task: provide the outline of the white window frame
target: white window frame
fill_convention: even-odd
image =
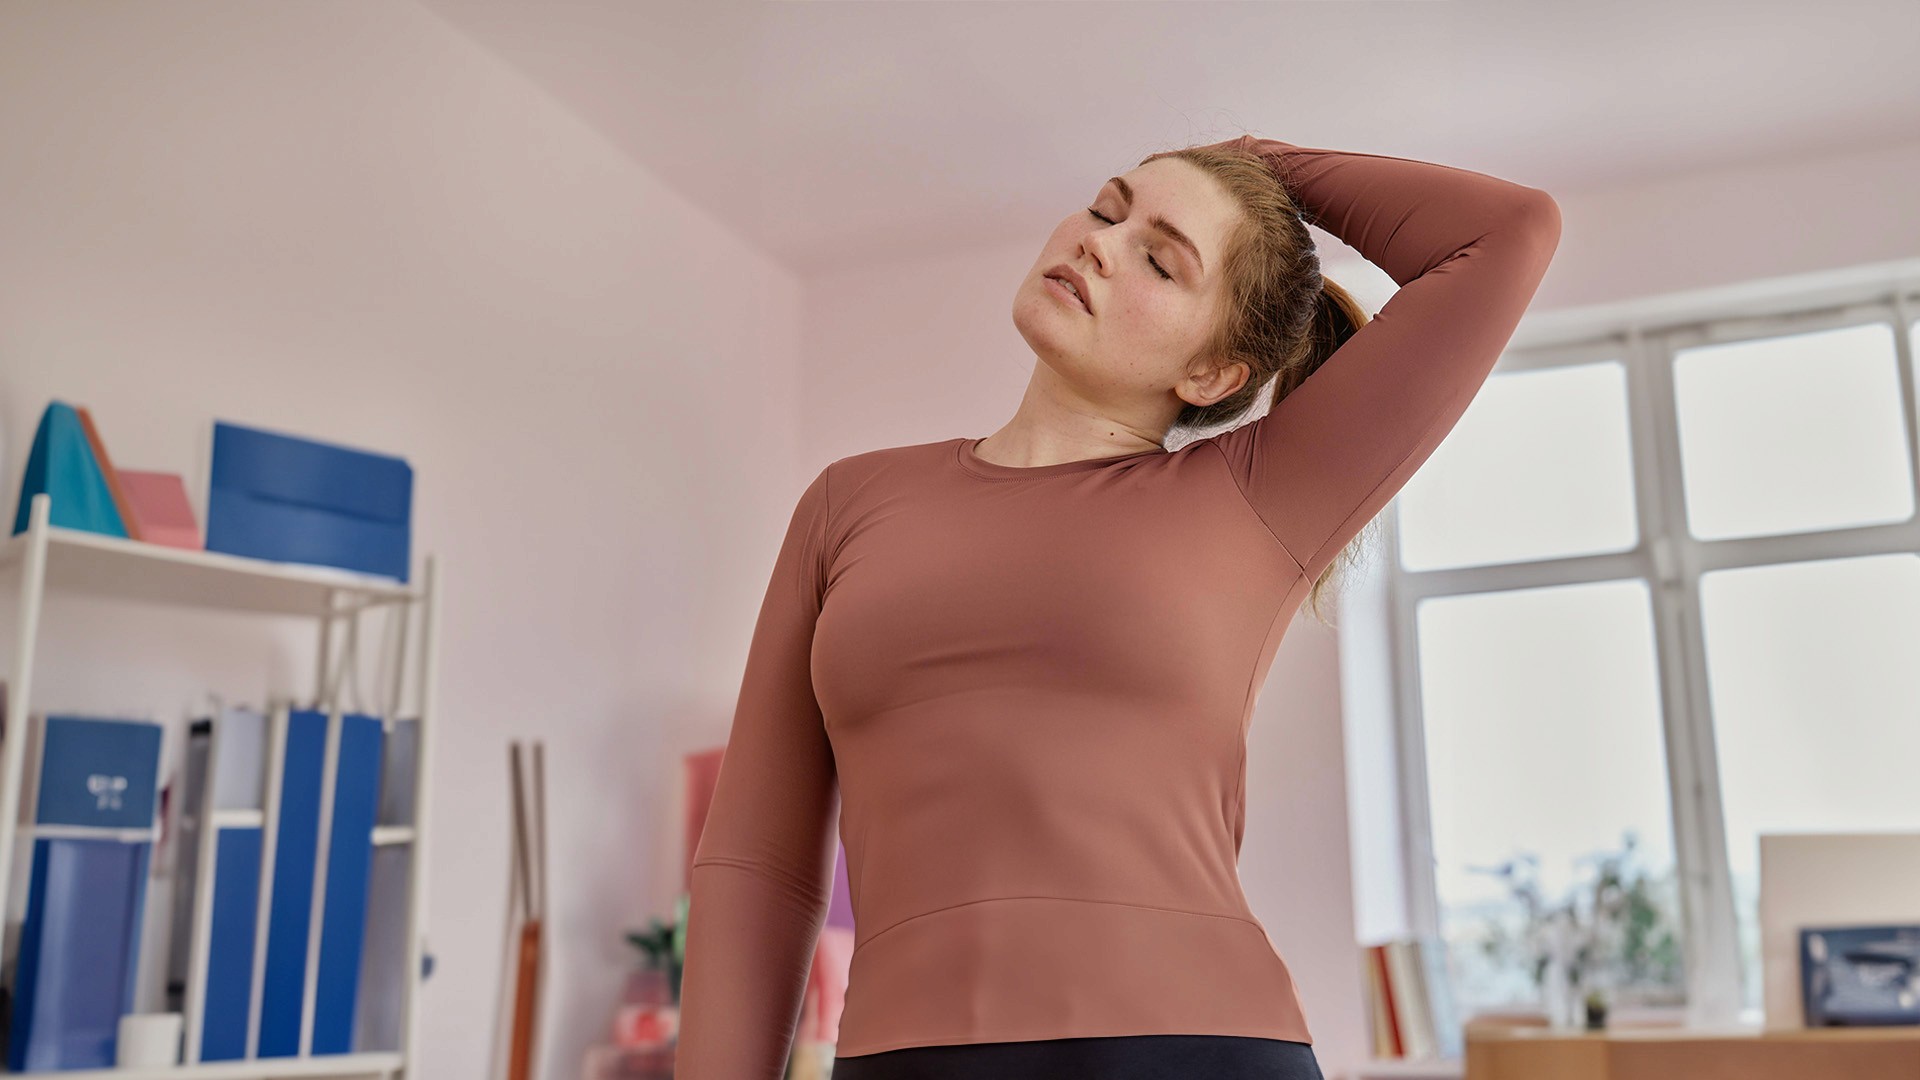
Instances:
[[[1551,315],[1522,327],[1494,374],[1619,360],[1626,373],[1638,536],[1636,546],[1621,552],[1464,568],[1411,571],[1400,566],[1398,500],[1384,530],[1387,602],[1390,609],[1402,838],[1404,904],[1413,933],[1439,935],[1439,916],[1414,615],[1425,598],[1621,579],[1643,579],[1651,591],[1680,902],[1687,999],[1683,1022],[1695,1025],[1757,1024],[1759,1017],[1743,1012],[1739,947],[1705,659],[1699,587],[1702,574],[1728,568],[1920,551],[1920,510],[1902,522],[1775,536],[1700,541],[1686,530],[1672,362],[1678,351],[1702,344],[1758,339],[1877,321],[1893,326],[1915,506],[1920,509],[1920,438],[1909,327],[1920,313],[1920,263],[1865,267],[1842,274],[1677,297],[1606,311]]]

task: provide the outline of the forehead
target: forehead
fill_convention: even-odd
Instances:
[[[1119,175],[1133,191],[1134,209],[1161,214],[1191,238],[1211,267],[1215,254],[1223,249],[1229,231],[1240,216],[1239,208],[1224,188],[1209,174],[1196,165],[1176,158],[1159,158]],[[1110,183],[1105,186],[1116,197],[1120,196],[1117,186]]]

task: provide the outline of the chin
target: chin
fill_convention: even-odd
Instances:
[[[1072,313],[1062,308],[1057,301],[1046,293],[1040,278],[1034,277],[1016,295],[1011,311],[1016,328],[1036,354],[1044,356],[1059,352],[1078,336],[1073,333]]]

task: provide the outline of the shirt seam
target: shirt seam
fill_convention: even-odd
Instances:
[[[823,520],[823,542],[831,536],[833,521],[833,507],[831,491],[831,469],[836,462],[830,462],[822,468],[823,493],[826,511]]]
[[[1115,461],[1075,462],[1066,464],[1086,465],[1086,468],[1043,472],[1039,475],[1006,476],[989,474],[975,469],[966,459],[965,439],[955,446],[954,462],[964,474],[977,479],[990,482],[1022,482],[1046,479],[1053,476],[1075,475],[1116,464],[1120,457],[1151,457],[1154,451],[1142,451],[1137,454],[1117,456]],[[1051,466],[1034,467],[1040,470],[1050,470]],[[1161,453],[1173,453],[1162,449]]]
[[[1043,894],[1023,894],[983,898],[946,905],[901,919],[876,933],[856,946],[855,953],[868,946],[881,937],[908,923],[963,907],[1012,900],[1036,899],[1078,903],[1102,904],[1201,917],[1226,919],[1243,922],[1264,930],[1256,920],[1233,913],[1217,913],[1093,898],[1058,896]]]
[[[1318,560],[1330,545],[1332,537],[1337,536],[1360,514],[1362,510],[1378,491],[1390,481],[1399,471],[1420,449],[1429,434],[1448,418],[1445,412],[1438,415],[1423,428],[1412,449],[1408,450],[1380,480],[1370,487],[1349,513],[1340,520],[1328,534],[1328,539],[1321,542],[1309,561]],[[1384,504],[1373,513],[1377,514],[1385,508]]]
[[[1284,555],[1304,573],[1304,565],[1287,547],[1274,530],[1272,526],[1259,511],[1242,485],[1230,459],[1219,445],[1216,438],[1209,438],[1204,442],[1219,454],[1228,475],[1236,491],[1241,494],[1243,502],[1272,538]]]
[[[824,607],[825,591],[831,579],[835,554],[833,536],[834,514],[831,490],[831,470],[837,459],[823,467],[821,474],[824,511],[822,515],[816,571],[820,606]]]
[[[786,872],[750,861],[728,856],[708,856],[697,859],[690,865],[689,871],[707,866],[717,866],[735,869],[754,875],[783,887],[818,894],[812,885]]]
[[[836,1061],[858,1060],[863,1057],[893,1050],[934,1046],[969,1045],[1005,1045],[1003,1040],[977,1040],[973,1031],[962,1030],[940,1035],[910,1036],[866,1045],[856,1052],[836,1057]],[[1313,1046],[1311,1039],[1289,1037],[1292,1032],[1305,1031],[1304,1026],[1299,1028],[1271,1024],[1252,1034],[1243,1030],[1227,1031],[1127,1032],[1119,1038],[1152,1038],[1164,1036],[1188,1036],[1195,1035],[1240,1037]],[[1046,1037],[1051,1039],[1079,1037],[1068,1035]],[[1275,1034],[1285,1030],[1289,1035]]]

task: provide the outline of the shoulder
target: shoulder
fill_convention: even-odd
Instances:
[[[910,480],[930,470],[938,469],[952,462],[960,438],[873,449],[835,459],[821,471],[827,476],[836,504],[845,496],[871,484]]]
[[[827,528],[854,507],[884,502],[905,492],[924,489],[933,473],[951,464],[961,439],[944,440],[870,450],[833,459],[808,481],[799,503],[821,514]]]

